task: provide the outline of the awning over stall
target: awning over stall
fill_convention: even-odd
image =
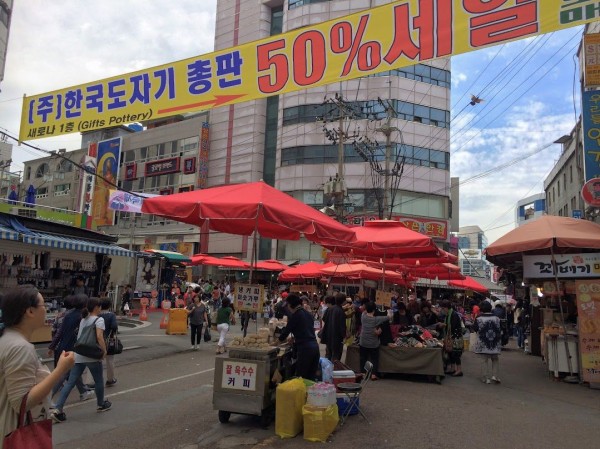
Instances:
[[[15,241],[19,239],[19,233],[7,227],[0,225],[0,240],[13,240]]]
[[[191,259],[187,256],[183,255],[182,253],[170,251],[152,249],[148,249],[143,252],[151,253],[158,256],[166,258],[169,262],[174,263],[190,263]]]
[[[76,251],[91,252],[116,256],[134,257],[135,253],[113,244],[98,242],[93,242],[69,237],[50,234],[32,230],[31,234],[23,234],[23,243],[32,244],[54,248],[71,250]]]

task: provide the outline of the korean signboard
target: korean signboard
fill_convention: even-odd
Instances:
[[[584,34],[585,80],[585,87],[600,86],[600,34]]]
[[[155,176],[179,172],[180,168],[179,169],[180,157],[175,157],[151,162],[147,162],[145,165],[145,176]]]
[[[584,178],[586,182],[594,178],[600,177],[600,92],[594,91],[584,91],[582,94],[582,110],[583,132],[584,156]]]
[[[584,381],[597,383],[600,382],[600,280],[595,281],[585,280],[577,280],[576,285],[577,299],[579,348],[581,356],[582,373]]]
[[[391,307],[392,297],[395,295],[391,292],[387,292],[379,290],[376,291],[376,296],[375,303],[378,305],[386,306],[387,307]]]
[[[230,389],[250,391],[256,391],[257,364],[231,360],[226,360],[223,365],[223,371],[221,387],[225,389]]]
[[[582,253],[576,254],[555,255],[555,263],[553,263],[551,255],[523,255],[523,269],[524,277],[532,279],[554,278],[555,273],[561,278],[589,278],[600,277],[600,253]]]
[[[94,187],[93,204],[93,216],[97,226],[109,226],[113,225],[114,219],[114,211],[109,208],[109,198],[111,189],[114,189],[118,181],[121,143],[121,137],[98,142],[97,147],[97,161],[96,174],[101,176],[97,179]]]
[[[284,33],[223,50],[143,70],[37,95],[24,97],[19,138],[29,140],[120,125],[272,96],[352,79],[439,58],[458,54],[579,25],[596,20],[600,17],[596,0],[404,0],[391,3],[325,22],[300,28]]]
[[[421,217],[411,217],[395,215],[390,219],[403,223],[409,229],[429,236],[438,239],[446,240],[448,235],[447,228],[447,221],[443,220],[437,220]],[[349,215],[344,218],[344,224],[351,226],[363,226],[366,221],[380,220],[377,215]]]
[[[246,284],[235,284],[234,293],[234,302],[236,311],[246,311],[259,313],[263,310],[264,286],[260,285]]]
[[[135,162],[131,162],[133,163],[129,163],[125,164],[125,168],[124,179],[127,180],[133,180],[137,178],[137,163]]]
[[[314,294],[318,293],[318,288],[316,285],[302,284],[292,284],[294,285],[290,285],[290,291],[293,292],[302,292],[307,293]]]
[[[198,176],[197,187],[201,188],[205,188],[207,186],[208,170],[209,157],[210,141],[210,127],[208,122],[204,122],[201,129],[199,146],[198,167]]]

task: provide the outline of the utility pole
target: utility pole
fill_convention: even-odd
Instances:
[[[323,131],[327,139],[333,144],[338,146],[338,167],[335,179],[330,178],[329,182],[325,182],[325,194],[330,194],[334,201],[335,211],[337,219],[343,218],[344,212],[344,201],[346,190],[346,185],[344,177],[344,146],[347,141],[356,139],[359,135],[355,132],[351,133],[346,132],[344,128],[346,120],[354,118],[356,114],[349,103],[345,101],[341,93],[336,93],[334,98],[325,98],[322,106],[329,104],[332,108],[327,111],[325,115],[316,119],[323,122]],[[337,122],[337,128],[327,128],[326,124]]]
[[[385,161],[383,207],[388,219],[392,217],[393,207],[391,197],[391,188],[390,184],[391,180],[392,172],[390,167],[392,155],[392,148],[391,135],[393,131],[398,131],[398,128],[391,126],[392,113],[395,118],[397,115],[393,107],[391,101],[391,78],[388,83],[388,100],[385,104],[379,97],[378,102],[384,107],[386,114],[386,120],[384,125],[375,130],[384,134],[386,138],[385,151]]]

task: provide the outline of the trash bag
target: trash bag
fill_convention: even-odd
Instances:
[[[320,357],[320,363],[322,375],[322,381],[325,382],[329,383],[333,383],[333,378],[334,364],[328,359],[324,357]]]

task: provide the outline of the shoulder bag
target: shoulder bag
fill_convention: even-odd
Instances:
[[[451,321],[452,309],[450,309],[449,312],[448,316],[446,318],[446,323],[445,334],[443,342],[444,351],[449,353],[453,351],[453,342],[451,325]]]
[[[203,338],[205,342],[209,342],[213,339],[212,338],[210,330],[210,327],[208,326],[206,326],[204,331],[204,335]]]
[[[123,350],[123,345],[122,343],[114,331],[112,331],[106,341],[107,355],[121,354]]]
[[[34,422],[30,411],[26,411],[27,393],[22,400],[18,421],[18,427],[12,432],[4,437],[3,445],[4,449],[52,449],[53,445],[52,440],[52,422],[50,419]]]
[[[91,358],[100,360],[103,356],[103,351],[98,343],[96,333],[96,328],[95,324],[98,318],[96,318],[91,325],[84,328],[74,347],[74,352],[80,355]]]

